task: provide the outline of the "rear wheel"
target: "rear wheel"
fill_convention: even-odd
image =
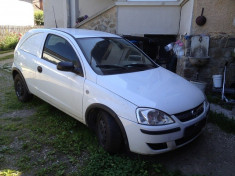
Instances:
[[[18,74],[17,74],[14,79],[14,86],[16,94],[16,95],[19,101],[23,102],[27,102],[28,101],[32,98],[32,94],[30,94],[30,92],[28,90],[27,86],[24,81],[22,77]]]
[[[99,143],[107,152],[112,153],[116,153],[120,150],[122,141],[122,137],[121,132],[119,127],[115,121],[113,117],[106,112],[105,111],[101,111],[98,113],[97,126],[97,135]]]

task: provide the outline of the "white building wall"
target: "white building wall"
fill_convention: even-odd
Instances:
[[[34,11],[33,7],[32,2],[23,1],[17,0],[1,0],[0,3],[0,25],[15,26],[33,26],[34,24]]]
[[[183,35],[187,33],[189,35],[191,34],[192,20],[193,16],[193,12],[194,0],[190,0],[185,4],[183,6],[181,12],[180,29],[180,34],[184,34]]]
[[[81,16],[88,15],[89,17],[94,15],[99,12],[110,6],[115,3],[113,2],[116,0],[79,0],[79,16]]]
[[[117,32],[118,34],[129,35],[135,35],[154,34],[177,35],[179,31],[180,11],[180,6],[176,5],[175,6],[171,5],[161,6],[154,5],[150,6],[133,6],[127,5],[129,6],[119,6],[118,9],[118,20],[117,25],[118,23]]]
[[[55,28],[57,22],[57,27],[61,27],[64,28],[68,27],[68,23],[70,23],[70,21],[68,21],[69,12],[68,9],[68,0],[45,0],[43,1],[44,5],[44,27],[47,28]]]

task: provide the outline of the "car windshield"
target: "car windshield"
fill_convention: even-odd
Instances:
[[[79,46],[83,52],[88,62],[92,68],[97,74],[102,75],[117,74],[133,72],[146,70],[151,69],[158,67],[155,63],[151,60],[139,49],[129,42],[124,39],[120,38],[110,38],[104,37],[106,38],[80,38],[76,39]]]

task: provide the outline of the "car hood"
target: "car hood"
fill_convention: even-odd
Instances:
[[[179,76],[161,67],[157,67],[159,68],[143,71],[135,72],[124,74],[97,76],[97,84],[110,91],[120,96],[134,104],[139,107],[144,107],[155,108],[165,112],[171,115],[191,109],[197,106],[205,100],[205,97],[201,90],[186,80]]]

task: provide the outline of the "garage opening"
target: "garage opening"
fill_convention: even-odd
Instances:
[[[176,72],[176,69],[177,59],[173,52],[172,51],[166,52],[164,48],[168,44],[176,41],[176,35],[153,35],[145,34],[144,37],[134,36],[128,36],[130,35],[122,36],[127,39],[144,51],[147,55],[157,63],[163,67],[173,72]]]

